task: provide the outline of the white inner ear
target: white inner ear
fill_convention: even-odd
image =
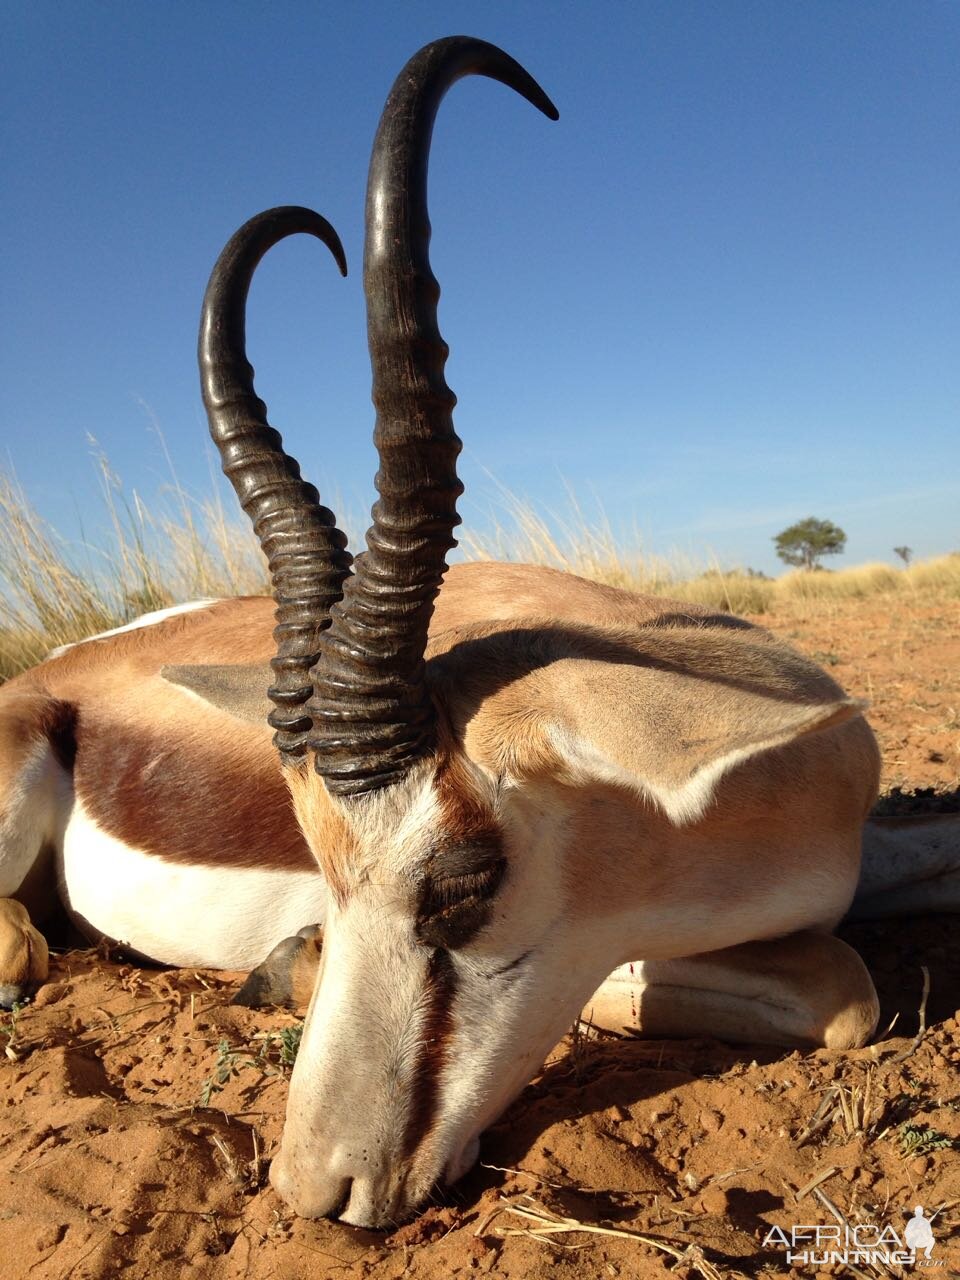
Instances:
[[[676,826],[693,823],[702,817],[710,802],[720,778],[734,766],[774,744],[752,744],[732,750],[701,767],[679,787],[658,783],[656,779],[643,777],[609,759],[589,741],[573,734],[559,726],[550,726],[549,735],[553,745],[562,755],[570,768],[581,775],[580,782],[594,781],[623,786],[645,799],[656,803]]]
[[[659,779],[650,771],[639,772],[616,761],[585,737],[555,723],[547,728],[549,740],[581,782],[597,781],[626,787],[640,796],[657,804],[677,827],[700,820],[710,804],[719,781],[726,773],[744,761],[765,751],[773,749],[808,733],[828,728],[860,714],[864,704],[852,699],[845,699],[832,705],[807,707],[793,715],[793,722],[769,727],[765,736],[758,724],[756,739],[723,751],[697,768],[680,782]],[[669,752],[669,744],[664,744],[662,749]]]

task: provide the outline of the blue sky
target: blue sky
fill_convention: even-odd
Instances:
[[[432,262],[442,287],[440,326],[452,349],[446,379],[457,394],[468,524],[483,526],[499,484],[548,508],[562,508],[569,485],[590,505],[597,494],[614,528],[637,529],[650,552],[693,551],[775,572],[771,536],[810,513],[834,520],[848,531],[847,563],[886,558],[903,542],[923,556],[960,547],[960,7],[951,2],[656,0],[644,3],[234,3],[32,2],[6,6],[0,60],[4,156],[0,450],[42,512],[68,535],[103,520],[87,435],[93,435],[127,485],[150,499],[169,478],[159,427],[182,483],[207,492],[211,465],[195,370],[195,331],[205,279],[224,241],[248,215],[277,203],[306,203],[326,215],[341,233],[352,272],[345,282],[315,241],[281,244],[262,265],[251,294],[247,343],[272,420],[326,499],[365,513],[373,496],[372,416],[360,277],[365,169],[382,101],[405,59],[430,38],[464,31],[500,43],[537,77],[561,111],[554,125],[500,85],[474,78],[455,86],[440,111],[431,166]]]

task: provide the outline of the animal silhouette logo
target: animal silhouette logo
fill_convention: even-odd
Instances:
[[[925,1216],[923,1206],[917,1205],[912,1216],[907,1223],[904,1233],[905,1242],[908,1247],[917,1256],[923,1253],[925,1259],[930,1260],[932,1250],[935,1243],[932,1231],[931,1220]]]
[[[902,1210],[903,1216],[909,1218],[902,1232],[893,1224],[881,1225],[874,1222],[810,1223],[796,1224],[787,1230],[774,1225],[762,1240],[765,1247],[778,1246],[785,1251],[787,1265],[800,1266],[860,1265],[935,1268],[944,1267],[944,1261],[930,1258],[936,1243],[931,1225],[938,1213],[926,1216],[923,1206],[916,1205],[910,1217],[907,1209]]]

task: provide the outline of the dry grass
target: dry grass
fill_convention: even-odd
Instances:
[[[667,1255],[685,1266],[688,1273],[706,1280],[722,1280],[722,1274],[714,1264],[707,1259],[699,1245],[690,1243],[681,1248],[671,1241],[632,1230],[596,1223],[591,1223],[560,1214],[527,1194],[512,1201],[502,1195],[498,1205],[476,1228],[474,1235],[481,1238],[499,1217],[510,1214],[524,1222],[524,1226],[499,1226],[492,1229],[501,1238],[520,1234],[536,1241],[570,1249],[583,1248],[579,1243],[567,1243],[561,1238],[571,1236],[603,1236],[629,1240],[649,1247]]]
[[[125,623],[148,611],[191,599],[259,593],[267,589],[267,570],[249,526],[239,510],[228,515],[217,495],[196,501],[174,480],[149,507],[136,492],[127,496],[103,455],[95,456],[108,533],[96,543],[69,544],[35,510],[15,479],[0,472],[0,682],[42,659],[52,648]],[[495,559],[548,565],[648,594],[667,596],[738,614],[762,614],[802,604],[887,594],[915,597],[932,593],[960,596],[960,553],[916,563],[902,569],[878,563],[830,572],[792,572],[774,580],[741,568],[726,569],[716,562],[646,554],[638,538],[615,533],[602,510],[589,515],[571,493],[566,514],[544,514],[527,501],[503,493],[499,518],[486,517],[487,534],[462,531],[461,550],[466,559]]]
[[[896,593],[906,597],[926,592],[960,594],[960,554],[953,553],[923,561],[914,562],[902,570],[882,563],[872,563],[831,572],[814,572],[794,571],[776,580],[776,597],[820,601],[871,597],[880,594]]]
[[[712,557],[701,563],[681,556],[661,557],[645,554],[638,539],[614,534],[602,509],[595,518],[586,514],[574,495],[570,494],[567,515],[544,515],[527,501],[505,493],[502,502],[503,520],[494,522],[492,532],[478,535],[467,529],[460,542],[468,559],[491,559],[544,564],[635,591],[698,603],[714,609],[740,614],[763,614],[796,602],[825,602],[895,593],[912,597],[925,592],[960,596],[960,552],[897,568],[879,562],[839,570],[793,571],[772,579],[745,568],[724,568]]]
[[[467,559],[508,561],[548,565],[595,580],[647,594],[700,603],[715,609],[735,613],[764,613],[771,605],[775,581],[741,568],[723,569],[713,556],[702,563],[676,553],[668,558],[644,552],[638,535],[615,533],[599,503],[595,514],[586,512],[574,493],[569,492],[567,513],[544,513],[527,501],[501,489],[500,517],[487,518],[488,533],[474,533],[469,527],[461,533],[460,544]]]
[[[216,497],[198,503],[189,498],[176,483],[149,509],[135,492],[128,498],[102,455],[97,460],[104,509],[110,530],[99,545],[70,546],[35,510],[14,477],[0,473],[0,680],[42,659],[52,648],[125,623],[144,613],[189,599],[264,592],[269,584],[264,562],[244,516],[229,517]]]

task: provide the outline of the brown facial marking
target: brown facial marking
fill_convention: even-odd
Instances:
[[[439,810],[438,828],[427,857],[417,905],[416,935],[426,945],[450,949],[464,946],[483,926],[489,917],[491,901],[501,884],[506,867],[499,824],[477,793],[473,782],[460,756],[449,754],[438,765],[435,777],[435,789]]]
[[[357,844],[343,804],[329,794],[314,769],[309,755],[302,767],[286,769],[286,780],[292,798],[294,811],[301,830],[319,865],[326,884],[338,905],[343,908],[349,895],[349,869],[356,859]]]
[[[137,726],[86,724],[75,767],[76,794],[92,819],[115,838],[166,861],[193,865],[272,868],[308,872],[316,865],[301,835],[275,753],[239,734],[215,744],[185,734],[172,743]]]
[[[440,826],[446,843],[450,845],[463,844],[480,839],[498,830],[493,814],[478,794],[476,785],[462,756],[456,751],[449,751],[439,760],[436,769],[434,787],[440,813]]]
[[[451,958],[442,948],[434,951],[428,964],[426,987],[427,1008],[423,1018],[421,1046],[411,1088],[411,1100],[401,1150],[401,1159],[409,1160],[429,1135],[436,1117],[439,1077],[447,1062],[447,1047],[453,1024],[453,1004],[457,990],[457,978]]]
[[[501,884],[506,867],[506,861],[499,853],[499,844],[491,850],[473,845],[455,850],[458,859],[470,859],[472,869],[451,875],[429,874],[420,891],[415,928],[417,939],[425,945],[454,950],[467,944],[480,930],[489,918],[493,897]]]

